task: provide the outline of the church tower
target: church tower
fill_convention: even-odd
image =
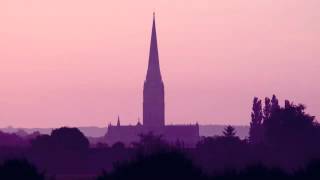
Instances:
[[[143,97],[143,125],[147,127],[160,127],[165,125],[165,115],[164,92],[164,85],[162,79],[160,70],[158,50],[157,43],[157,39],[155,21],[155,14],[153,14],[153,19],[151,39],[150,50],[149,55],[148,68],[146,78],[144,82]]]

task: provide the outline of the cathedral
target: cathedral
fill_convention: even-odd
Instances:
[[[121,125],[119,117],[118,116],[118,121],[116,126],[109,124],[107,132],[105,137],[108,144],[112,144],[116,142],[122,142],[127,145],[128,145],[139,140],[139,134],[145,134],[151,132],[157,135],[161,135],[163,139],[170,143],[182,142],[185,146],[194,146],[199,139],[199,128],[198,124],[194,125],[165,125],[165,100],[164,84],[161,75],[157,42],[157,38],[155,21],[155,17],[153,14],[153,19],[150,48],[148,66],[146,78],[144,82],[143,95],[143,123],[138,122],[137,125]]]

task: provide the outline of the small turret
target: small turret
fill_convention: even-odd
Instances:
[[[120,118],[118,114],[117,125],[118,126],[120,126]]]
[[[142,125],[140,121],[140,118],[138,116],[138,121],[137,126],[141,126]]]

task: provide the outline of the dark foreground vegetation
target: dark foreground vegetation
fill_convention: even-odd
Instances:
[[[202,137],[195,147],[185,147],[182,142],[171,144],[166,143],[161,136],[152,133],[140,135],[140,141],[127,146],[120,142],[111,145],[100,143],[95,146],[90,146],[88,139],[76,128],[60,128],[55,130],[49,135],[34,134],[23,137],[12,134],[0,133],[0,179],[18,179],[17,175],[22,174],[26,179],[57,178],[61,175],[78,175],[86,177],[96,177],[100,180],[105,179],[213,179],[221,180],[226,179],[320,179],[320,127],[314,116],[307,114],[304,105],[296,105],[286,100],[281,108],[275,95],[262,101],[254,97],[252,110],[249,137],[241,140],[232,126],[226,126],[222,136]],[[27,159],[22,161],[17,160],[7,161],[7,159]]]
[[[130,162],[123,163],[120,165],[116,165],[113,171],[109,173],[104,172],[95,179],[100,180],[124,180],[131,179],[148,180],[152,179],[155,180],[172,179],[195,180],[230,180],[234,179],[237,180],[241,179],[252,180],[268,180],[272,179],[277,180],[320,180],[320,160],[314,161],[310,163],[304,168],[291,173],[286,172],[278,168],[269,168],[259,164],[249,166],[239,171],[232,169],[225,170],[223,173],[219,173],[212,175],[205,174],[197,167],[193,165],[192,161],[180,152],[174,151],[160,152],[137,158],[137,159]],[[37,169],[31,164],[25,160],[7,160],[0,167],[0,179],[5,180],[30,180],[59,179],[54,176],[46,177],[44,173],[39,173]],[[92,176],[87,179],[94,179],[94,177]],[[73,179],[71,175],[69,177]],[[81,179],[86,179],[82,177]]]
[[[44,173],[40,173],[36,168],[36,167],[31,164],[26,160],[22,159],[18,160],[19,159],[14,159],[12,160],[8,160],[4,162],[4,163],[0,165],[0,179],[3,180],[44,180]]]
[[[278,168],[272,168],[259,164],[253,164],[240,170],[231,169],[227,169],[223,172],[212,174],[204,174],[199,168],[194,165],[190,159],[180,152],[175,151],[167,152],[159,152],[154,154],[139,158],[133,161],[116,166],[114,170],[109,173],[103,172],[96,180],[124,180],[128,179],[151,180],[149,179],[158,180],[170,179],[197,180],[272,180],[320,180],[320,159],[309,163],[306,167],[290,173]]]

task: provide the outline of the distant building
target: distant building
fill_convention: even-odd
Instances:
[[[157,43],[157,39],[155,21],[155,17],[153,14],[153,20],[151,40],[149,56],[148,68],[145,83],[144,81],[143,98],[143,124],[140,123],[140,120],[135,126],[129,125],[124,126],[120,125],[120,121],[119,116],[116,127],[110,124],[107,131],[106,135],[106,139],[108,143],[112,144],[119,141],[124,143],[128,145],[133,142],[139,140],[138,134],[145,134],[151,132],[158,135],[162,135],[163,139],[170,143],[183,142],[187,146],[194,146],[199,139],[199,128],[198,124],[194,125],[165,125],[165,119],[164,84],[162,80],[160,69]]]

